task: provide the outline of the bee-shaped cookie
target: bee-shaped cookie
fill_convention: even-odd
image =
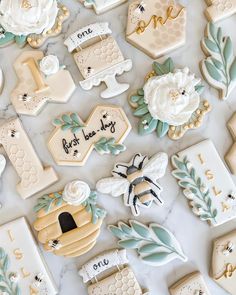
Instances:
[[[112,196],[116,197],[124,195],[124,201],[125,205],[131,207],[131,210],[134,216],[138,216],[140,213],[139,207],[149,208],[154,200],[159,205],[163,205],[163,201],[160,196],[163,189],[157,182],[157,179],[161,178],[165,173],[168,162],[168,156],[164,153],[158,153],[149,159],[147,156],[143,156],[140,154],[135,155],[130,163],[122,163],[116,164],[112,173],[113,177],[102,179],[97,183],[96,187],[99,192],[112,195]]]

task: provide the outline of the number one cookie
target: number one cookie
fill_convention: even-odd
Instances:
[[[2,144],[8,156],[21,180],[17,185],[17,190],[23,199],[25,199],[31,196],[49,186],[58,180],[57,176],[55,172],[52,167],[44,168],[35,151],[18,117],[10,120],[0,127],[0,144]]]
[[[105,106],[96,106],[85,124],[76,113],[70,113],[62,115],[61,117],[54,120],[53,122],[56,127],[49,140],[48,145],[50,151],[58,165],[79,166],[83,166],[94,148],[99,154],[108,154],[117,155],[125,150],[126,148],[122,143],[132,128],[124,112],[120,107],[111,105]]]
[[[36,116],[40,112],[47,102],[66,103],[69,99],[75,89],[75,85],[69,71],[65,70],[64,67],[60,67],[59,61],[57,57],[53,55],[44,56],[43,51],[26,51],[20,55],[14,63],[14,67],[19,80],[18,84],[11,94],[11,100],[16,110],[16,112],[20,114]]]
[[[214,22],[216,22],[228,17],[235,13],[236,13],[236,0],[226,0],[228,1],[222,0],[216,0],[218,1],[212,0],[206,0],[206,2],[209,7],[205,10],[205,14],[208,20]]]

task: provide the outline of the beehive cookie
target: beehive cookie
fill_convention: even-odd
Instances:
[[[40,243],[42,243],[45,250],[52,252],[56,255],[68,257],[75,257],[83,255],[93,248],[100,233],[100,229],[103,220],[106,214],[104,210],[96,207],[96,203],[97,193],[91,191],[87,183],[77,180],[66,185],[62,192],[52,193],[48,195],[45,195],[39,199],[37,204],[34,209],[37,214],[37,219],[34,223],[34,227],[38,234],[38,239]]]
[[[184,7],[172,0],[135,0],[129,5],[128,14],[128,18],[126,34],[126,40],[133,45],[147,54],[152,58],[155,59],[183,45],[184,45],[186,36],[186,10]]]

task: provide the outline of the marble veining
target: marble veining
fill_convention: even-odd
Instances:
[[[63,27],[63,33],[56,38],[49,39],[43,47],[44,53],[56,54],[64,65],[68,65],[77,86],[82,78],[73,57],[63,44],[64,39],[79,28],[97,21],[106,21],[110,22],[113,33],[125,57],[133,60],[134,67],[132,71],[117,78],[122,82],[130,83],[131,87],[129,91],[116,98],[109,100],[109,102],[122,106],[131,122],[133,129],[125,142],[128,150],[116,158],[111,156],[100,156],[94,151],[84,167],[62,167],[56,166],[47,148],[46,143],[53,129],[51,122],[54,118],[62,113],[70,111],[77,111],[82,115],[82,119],[86,119],[96,105],[104,102],[99,95],[104,86],[96,87],[89,91],[84,91],[78,86],[68,104],[48,104],[42,112],[36,117],[20,116],[42,162],[55,168],[59,175],[60,181],[42,193],[47,193],[59,190],[68,182],[78,177],[89,183],[90,187],[94,188],[96,182],[102,177],[107,177],[116,162],[128,162],[134,153],[139,153],[152,155],[160,151],[166,152],[169,156],[199,141],[211,137],[221,157],[223,157],[232,144],[232,139],[226,127],[226,123],[236,109],[236,88],[227,101],[222,102],[218,99],[217,92],[205,83],[206,89],[203,95],[211,104],[213,109],[200,129],[188,132],[183,138],[178,141],[174,142],[167,138],[160,140],[153,134],[146,136],[145,140],[137,134],[137,120],[132,114],[132,110],[127,101],[127,95],[143,85],[143,77],[149,72],[153,60],[129,44],[125,40],[125,33],[128,3],[97,17],[93,10],[85,9],[77,0],[63,1],[71,10],[71,17]],[[188,273],[198,270],[203,274],[212,295],[226,295],[227,293],[213,282],[208,275],[211,261],[212,239],[222,235],[235,228],[235,223],[231,222],[217,228],[211,228],[192,214],[182,193],[175,180],[170,173],[171,168],[169,164],[166,175],[159,181],[164,189],[162,196],[165,204],[162,208],[154,206],[148,210],[143,210],[138,220],[142,222],[155,222],[163,225],[175,234],[189,260],[186,264],[177,260],[159,268],[155,268],[141,263],[138,259],[134,251],[128,251],[128,256],[130,263],[140,285],[149,288],[151,295],[168,295],[168,287]],[[43,253],[58,287],[60,295],[86,295],[86,288],[77,273],[80,266],[102,251],[115,248],[117,239],[113,237],[106,228],[106,224],[116,224],[118,220],[126,220],[133,218],[129,208],[123,207],[122,198],[115,198],[100,195],[99,204],[109,212],[102,228],[102,232],[95,247],[88,254],[76,259],[67,259],[55,256],[49,253]],[[182,4],[186,5],[188,14],[187,21],[187,41],[186,45],[170,54],[177,66],[182,67],[187,66],[200,77],[199,62],[204,56],[200,48],[200,44],[207,21],[204,16],[206,5],[204,0],[182,0]],[[0,183],[0,201],[3,205],[0,215],[0,224],[4,223],[16,217],[25,215],[32,224],[36,217],[32,209],[41,193],[25,201],[17,194],[15,186],[19,179],[8,158],[7,166]],[[0,97],[0,125],[7,118],[15,116],[14,109],[10,102],[10,93],[16,85],[17,79],[12,66],[13,62],[22,51],[15,44],[0,50],[0,66],[3,70],[5,75],[5,86]],[[236,49],[235,15],[220,23],[226,33],[231,35],[234,46]],[[31,49],[27,46],[24,50]]]

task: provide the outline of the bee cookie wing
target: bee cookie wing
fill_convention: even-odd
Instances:
[[[117,197],[122,195],[126,193],[127,192],[129,187],[129,183],[127,180],[127,179],[112,177],[108,178],[105,178],[98,181],[96,185],[96,189],[101,193],[107,194],[111,194],[113,197]]]
[[[156,180],[164,176],[168,162],[168,156],[166,153],[160,152],[152,157],[147,163],[143,169],[145,175],[149,176],[152,180]]]

